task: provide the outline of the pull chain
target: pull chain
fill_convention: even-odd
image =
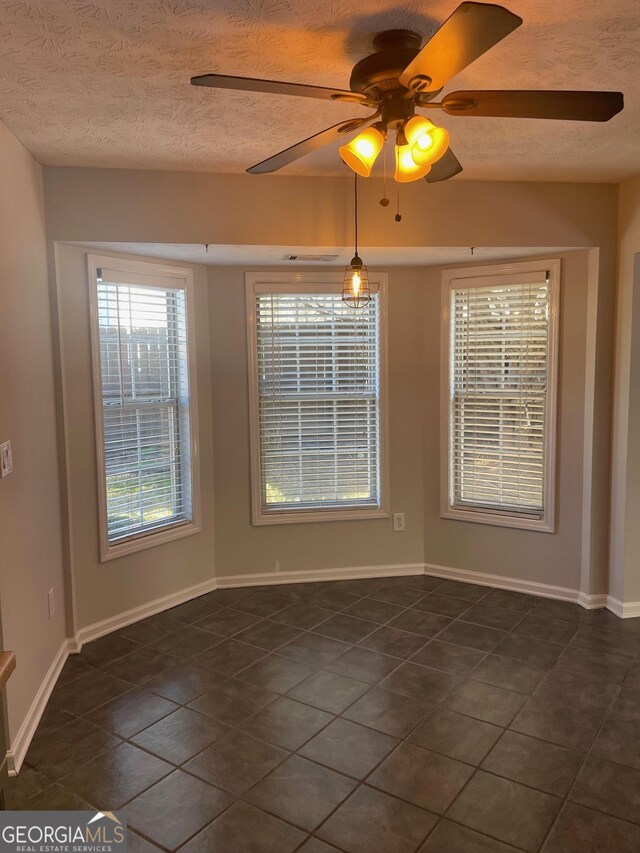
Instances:
[[[400,212],[400,186],[399,181],[396,186],[396,208],[395,221],[400,222],[402,218]],[[396,173],[399,173],[399,146],[396,140],[395,149],[395,153]]]
[[[384,207],[388,206],[390,202],[387,196],[387,148],[386,144],[383,148],[383,197],[380,201],[380,205]]]

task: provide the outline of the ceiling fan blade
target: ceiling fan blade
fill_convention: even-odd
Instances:
[[[442,25],[402,73],[399,78],[401,84],[413,91],[434,91],[440,89],[453,77],[522,24],[521,18],[499,5],[470,2],[463,2]]]
[[[343,121],[299,142],[246,170],[250,174],[262,174],[276,171],[285,166],[325,145],[338,140],[343,134],[352,132],[376,118],[376,114],[363,118]]]
[[[429,173],[425,176],[425,180],[430,183],[440,182],[451,178],[463,171],[463,168],[449,147],[444,155],[432,165]]]
[[[213,73],[192,77],[190,81],[192,85],[224,89],[316,98],[368,105],[375,105],[366,96],[359,93],[338,89],[301,84],[251,78],[230,76]]]
[[[484,91],[461,91],[448,94],[442,101],[442,109],[450,115],[496,117],[578,120],[583,121],[607,121],[623,109],[624,101],[622,93],[616,92],[561,91],[511,91],[488,90]]]

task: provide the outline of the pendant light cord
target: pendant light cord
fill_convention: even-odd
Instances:
[[[358,256],[358,182],[358,175],[359,174],[355,173],[354,178],[354,199],[355,235],[355,255]]]

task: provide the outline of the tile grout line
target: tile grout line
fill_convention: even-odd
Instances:
[[[584,755],[583,759],[571,785],[562,799],[562,803],[538,849],[541,850],[545,844],[558,820],[560,814],[564,809],[568,801],[574,803],[576,802],[569,799],[572,791],[579,777],[587,763],[597,739],[608,719],[612,709],[620,694],[621,686],[619,686],[616,695],[611,699],[593,736],[590,744]],[[594,809],[603,814],[609,814],[598,809]],[[618,817],[615,815],[608,815],[612,817]]]

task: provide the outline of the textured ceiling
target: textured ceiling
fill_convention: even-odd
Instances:
[[[361,107],[309,99],[218,91],[189,86],[189,76],[211,71],[347,88],[351,66],[370,50],[372,33],[392,27],[407,27],[428,35],[453,11],[455,0],[298,0],[0,0],[2,39],[0,46],[0,116],[42,163],[56,165],[238,172],[308,135],[351,115],[362,115]],[[607,124],[445,117],[441,121],[451,132],[453,148],[466,169],[461,178],[511,180],[622,180],[640,169],[640,8],[636,0],[505,0],[506,5],[525,20],[521,27],[454,79],[445,91],[463,88],[571,88],[622,90],[627,108]],[[344,174],[335,147],[328,147],[283,170],[282,174]]]
[[[209,265],[254,265],[277,266],[289,264],[294,268],[302,266],[326,267],[328,271],[343,268],[353,254],[353,248],[335,247],[309,247],[241,245],[224,245],[180,244],[103,242],[82,242],[72,244],[101,251],[109,251],[182,262]],[[472,255],[469,247],[404,247],[400,248],[386,247],[362,247],[368,267],[385,266],[435,266],[493,260],[504,261],[539,255],[550,256],[572,251],[572,247],[529,247],[525,248],[475,247]],[[335,261],[320,263],[300,260],[285,262],[286,256],[294,254],[337,255]]]

